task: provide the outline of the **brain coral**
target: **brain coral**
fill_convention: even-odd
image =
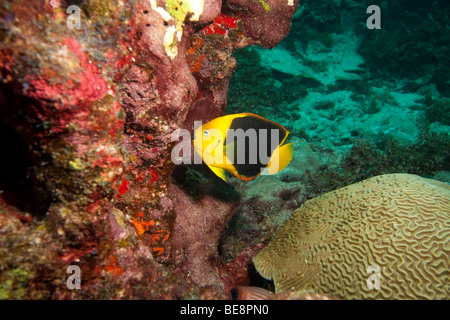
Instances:
[[[408,174],[390,174],[371,178],[325,194],[304,203],[282,227],[275,237],[253,260],[256,268],[263,277],[274,280],[276,291],[281,292],[293,290],[310,290],[322,294],[327,294],[344,299],[448,299],[450,291],[450,186],[445,183]]]

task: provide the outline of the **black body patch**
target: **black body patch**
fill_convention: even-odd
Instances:
[[[286,128],[276,123],[254,116],[243,117],[235,118],[232,122],[224,142],[224,151],[227,157],[233,164],[239,175],[247,177],[253,177],[261,173],[267,165],[273,152],[283,141],[287,134]]]

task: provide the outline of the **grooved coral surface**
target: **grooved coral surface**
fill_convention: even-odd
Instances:
[[[274,280],[277,292],[296,290],[310,290],[344,299],[447,299],[450,293],[450,185],[441,182],[408,174],[390,174],[371,178],[325,194],[310,200],[294,212],[292,216],[283,226],[275,237],[254,259],[255,267],[263,277]]]

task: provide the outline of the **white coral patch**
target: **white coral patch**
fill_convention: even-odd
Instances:
[[[177,47],[177,41],[175,38],[176,33],[177,35],[177,31],[175,26],[169,26],[166,31],[166,32],[164,36],[164,45],[166,53],[171,59],[175,58],[178,52]]]
[[[190,10],[193,14],[190,19],[190,21],[198,21],[203,11],[204,4],[204,0],[191,0],[190,3]]]
[[[151,8],[158,13],[159,13],[164,20],[165,21],[169,21],[175,19],[163,8],[158,6],[156,2],[156,0],[149,0],[150,2]]]

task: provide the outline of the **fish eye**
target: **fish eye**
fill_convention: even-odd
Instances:
[[[209,134],[209,130],[206,130],[203,132],[204,136],[208,136]]]

